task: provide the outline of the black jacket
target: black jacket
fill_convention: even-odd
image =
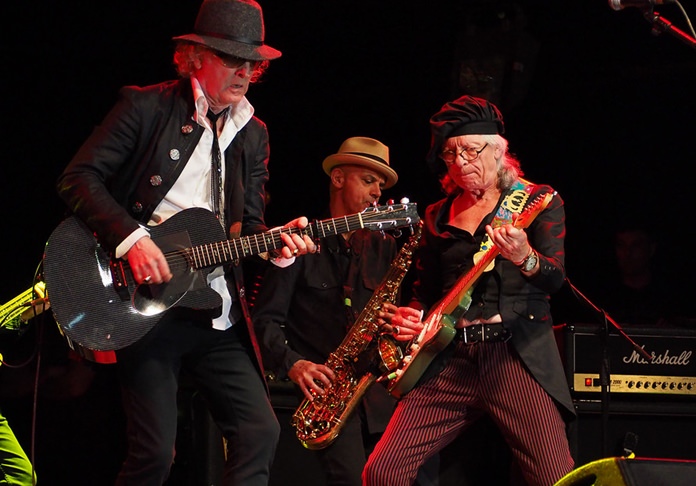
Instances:
[[[118,102],[82,146],[59,178],[57,185],[58,192],[69,208],[93,230],[104,247],[111,252],[141,224],[146,224],[157,206],[174,184],[190,157],[205,128],[192,121],[195,110],[190,79],[180,79],[142,88],[130,86],[121,89]],[[268,179],[268,133],[264,123],[254,116],[236,136],[226,151],[225,218],[237,232],[246,235],[264,231],[265,185]],[[238,265],[228,270],[227,275],[240,300],[260,369],[260,358],[246,304],[241,269]]]
[[[496,303],[504,324],[512,333],[510,341],[532,375],[569,416],[575,413],[553,330],[550,308],[550,294],[561,288],[565,278],[564,260],[565,218],[563,198],[556,194],[546,209],[540,213],[526,230],[531,245],[539,255],[541,272],[528,279],[513,263],[499,256],[492,271],[484,274],[476,285],[476,292],[485,292],[487,279],[495,279],[496,283],[490,288],[497,288],[497,295],[487,297]],[[473,267],[473,253],[477,251],[485,232],[485,224],[490,223],[495,211],[486,217],[470,241],[463,243],[457,241],[468,236],[456,235],[445,223],[452,199],[448,197],[428,207],[425,214],[423,235],[416,259],[417,279],[414,285],[414,306],[428,309],[441,299],[460,277]],[[553,192],[551,186],[537,185],[530,197],[530,201],[540,193]],[[462,246],[471,250],[471,254],[462,253]],[[442,366],[447,353],[443,353],[443,357],[438,364]]]

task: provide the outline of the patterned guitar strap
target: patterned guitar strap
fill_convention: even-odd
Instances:
[[[535,185],[523,179],[518,179],[512,186],[498,207],[494,217],[491,222],[491,226],[494,228],[507,224],[513,223],[515,214],[519,215],[522,211],[530,196],[534,189]],[[471,305],[473,292],[476,284],[475,282],[462,297],[459,303],[450,315],[454,322],[464,315]],[[478,261],[482,255],[491,249],[490,239],[487,233],[483,237],[479,250],[474,257],[474,262]],[[493,267],[492,263],[485,271],[490,271]]]

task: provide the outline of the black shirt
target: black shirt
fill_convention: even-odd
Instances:
[[[304,359],[323,364],[331,353],[339,347],[351,325],[345,303],[346,293],[350,298],[353,316],[359,314],[383,279],[396,255],[396,241],[390,236],[364,229],[355,231],[347,243],[341,235],[324,239],[320,252],[299,257],[293,264],[286,268],[270,267],[264,277],[259,294],[256,301],[253,318],[261,349],[264,367],[283,379],[296,360]]]

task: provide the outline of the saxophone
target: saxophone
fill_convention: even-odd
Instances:
[[[332,369],[336,376],[331,388],[323,395],[315,395],[313,400],[304,399],[295,412],[291,421],[296,430],[296,435],[305,448],[314,450],[326,448],[336,439],[346,421],[370,386],[376,381],[378,374],[393,371],[398,367],[403,356],[401,349],[389,335],[379,333],[378,313],[384,302],[395,303],[401,283],[411,264],[412,256],[420,238],[422,223],[418,222],[410,238],[403,246],[383,279],[337,349],[330,354],[325,365]]]

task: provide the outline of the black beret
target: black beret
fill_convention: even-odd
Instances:
[[[430,168],[437,173],[443,171],[444,165],[439,158],[440,151],[445,142],[452,137],[469,134],[504,134],[504,125],[502,115],[496,106],[486,100],[466,95],[447,103],[435,114],[430,118],[431,136],[431,146],[427,158],[427,162]]]

